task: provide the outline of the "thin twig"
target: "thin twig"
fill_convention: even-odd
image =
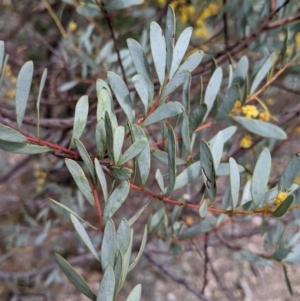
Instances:
[[[200,291],[195,287],[183,278],[177,276],[166,267],[162,264],[157,261],[149,252],[145,252],[145,255],[150,262],[165,274],[171,278],[174,281],[185,286],[186,288],[187,289],[192,292],[202,300],[207,301],[213,301],[213,300],[206,296]]]
[[[227,15],[226,9],[225,8],[227,3],[226,2],[228,1],[224,0],[223,1],[223,6],[224,12],[222,17],[223,19],[224,36],[225,44],[225,49],[227,52],[229,45],[228,46],[229,39],[228,32]]]
[[[114,48],[118,58],[118,63],[121,69],[122,75],[125,83],[127,87],[128,85],[125,71],[121,57],[118,43],[115,35],[114,30],[111,19],[109,14],[103,6],[101,2],[100,1],[96,1],[96,3],[99,7],[103,14],[106,20],[111,33],[111,37],[113,41],[114,45]]]
[[[205,289],[207,284],[208,284],[208,267],[209,259],[207,250],[208,246],[208,233],[205,233],[204,244],[204,267],[203,286],[201,292],[204,294]]]

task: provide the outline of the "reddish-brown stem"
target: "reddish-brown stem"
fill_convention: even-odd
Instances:
[[[60,151],[72,157],[74,157],[74,159],[78,160],[80,157],[79,153],[76,152],[68,149],[56,144],[43,140],[34,137],[26,136],[26,138],[29,142],[37,144],[44,146],[48,146],[48,147],[53,149],[56,150]]]
[[[99,221],[100,227],[101,232],[104,232],[103,221],[103,214],[99,198],[97,191],[97,188],[94,182],[92,180],[91,182],[92,186],[92,190],[96,206],[99,217]]]

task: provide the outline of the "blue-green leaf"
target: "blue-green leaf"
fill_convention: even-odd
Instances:
[[[232,86],[236,84],[240,86],[242,85],[245,80],[248,73],[249,66],[249,62],[247,57],[246,56],[242,56],[233,72],[233,77],[231,85]]]
[[[101,261],[102,271],[105,271],[108,266],[114,266],[115,255],[116,241],[116,234],[115,227],[113,221],[109,218],[105,224],[105,226],[102,244],[101,249]]]
[[[279,140],[283,140],[287,138],[287,136],[285,132],[279,127],[275,125],[270,123],[252,119],[250,119],[238,116],[234,116],[236,117],[232,117],[233,119],[247,130],[252,133],[256,134],[262,137],[278,139]]]
[[[166,63],[166,43],[165,39],[164,34],[160,26],[155,22],[151,22],[150,27],[150,43],[154,64],[156,71],[160,84],[161,88],[164,84],[165,79]]]
[[[123,110],[127,117],[130,122],[134,121],[135,114],[133,109],[129,91],[126,85],[122,79],[121,77],[114,73],[109,71],[108,73],[107,71],[107,77],[110,85],[114,93],[119,104]]]
[[[84,16],[84,17],[88,18],[92,17],[92,18],[96,17],[100,15],[100,10],[98,6],[97,5],[89,6],[85,5],[81,5],[76,8],[76,12],[80,15]]]
[[[240,182],[240,175],[237,163],[236,162],[233,158],[229,158],[230,178],[230,189],[232,204],[232,209],[234,210],[237,206],[239,198]]]
[[[289,195],[278,207],[278,208],[271,214],[276,217],[280,217],[284,215],[286,213],[293,202],[295,198],[295,196],[293,195]]]
[[[176,165],[175,161],[176,155],[176,146],[175,135],[172,127],[170,126],[168,129],[168,141],[167,145],[168,159],[168,165],[169,183],[167,193],[170,194],[171,194],[174,189],[176,177]]]
[[[76,213],[72,210],[63,204],[54,200],[54,199],[49,198],[50,201],[59,206],[73,215],[77,217],[77,219],[78,219],[85,223],[90,227],[93,228],[93,229],[98,231],[98,229],[83,219]]]
[[[139,301],[141,296],[142,287],[141,284],[137,284],[139,285],[136,285],[130,293],[126,300],[127,301]]]
[[[27,143],[28,142],[25,136],[23,135],[18,131],[8,126],[7,126],[0,124],[0,139],[8,142],[25,143]]]
[[[258,255],[247,250],[243,250],[240,252],[243,257],[248,261],[253,263],[265,266],[274,266],[273,262],[270,260],[264,258]]]
[[[63,257],[56,253],[55,254],[55,258],[57,262],[61,269],[70,281],[76,288],[90,299],[94,301],[96,301],[96,295],[91,289],[85,281],[74,269]]]
[[[99,162],[97,158],[96,157],[94,161],[95,163],[95,168],[98,179],[103,193],[103,197],[105,202],[106,202],[108,197],[107,184],[106,180],[105,175],[102,168],[100,163]]]
[[[167,75],[170,71],[172,62],[173,55],[173,52],[175,36],[175,29],[176,23],[174,10],[172,6],[168,4],[168,7],[166,19],[165,35],[166,43],[166,67]]]
[[[39,91],[37,101],[36,107],[37,109],[37,137],[40,137],[40,132],[39,128],[40,120],[40,101],[42,92],[44,88],[45,83],[47,75],[47,69],[48,68],[44,69],[41,80],[39,88]],[[1,71],[1,66],[0,69]]]
[[[96,125],[95,138],[97,150],[99,154],[100,159],[104,159],[105,155],[106,145],[106,137],[105,122],[102,118]]]
[[[1,71],[3,66],[3,62],[5,51],[5,46],[4,41],[0,41],[0,73]]]
[[[250,90],[250,94],[254,93],[260,84],[261,82],[268,73],[274,64],[277,58],[277,56],[275,52],[274,51],[260,68],[255,77],[252,83]]]
[[[98,96],[97,111],[96,116],[97,114],[97,121],[98,123],[101,119],[102,117],[103,119],[105,118],[105,114],[106,110],[111,116],[112,100],[108,90],[104,88],[102,88],[99,93]]]
[[[114,133],[113,142],[113,151],[114,163],[117,164],[121,155],[122,148],[124,140],[125,130],[123,126],[118,126],[115,131]]]
[[[94,205],[94,199],[92,191],[88,181],[84,173],[84,172],[80,166],[77,162],[71,159],[65,159],[65,163],[73,178],[76,184],[79,189],[93,207]]]
[[[148,231],[147,230],[147,225],[145,225],[144,230],[144,231],[141,244],[139,251],[136,257],[130,265],[128,269],[128,273],[129,272],[135,267],[142,255],[146,244]]]
[[[220,105],[216,114],[215,120],[218,121],[223,119],[229,115],[232,110],[237,99],[239,94],[238,87],[237,85],[234,85],[230,87]]]
[[[105,270],[102,280],[101,280],[99,289],[97,297],[97,301],[104,301],[102,300],[109,301],[113,301],[114,299],[115,281],[115,277],[114,272],[111,266],[109,264]]]
[[[89,172],[90,173],[94,183],[96,183],[96,174],[95,170],[94,165],[85,147],[82,143],[82,142],[76,139],[75,138],[75,143],[81,157]]]
[[[105,9],[109,11],[112,10],[122,9],[130,7],[136,5],[142,4],[145,1],[143,0],[125,0],[127,1],[121,0],[107,0],[105,5]]]
[[[205,218],[207,211],[208,205],[206,201],[204,200],[200,206],[199,209],[199,214],[201,218]]]
[[[183,113],[182,117],[181,132],[182,140],[186,150],[187,150],[188,154],[192,153],[191,152],[191,143],[190,139],[189,124],[189,120],[186,114]]]
[[[251,191],[253,202],[257,207],[260,203],[263,197],[266,190],[270,173],[271,169],[271,158],[270,151],[266,148],[264,148],[259,157],[255,166],[252,179],[251,187]]]
[[[143,77],[139,74],[136,74],[131,80],[143,104],[144,108],[144,113],[145,115],[148,111],[149,103],[149,93],[147,88],[146,83]]]
[[[174,242],[172,242],[169,247],[169,253],[172,255],[178,255],[182,254],[183,250],[181,244]]]
[[[138,167],[141,179],[142,184],[143,186],[145,185],[149,175],[151,162],[150,148],[149,143],[147,143],[143,150],[139,153],[137,157]],[[133,140],[136,142],[143,138],[147,138],[143,130],[137,125],[133,124],[131,129],[132,131]]]
[[[167,165],[168,163],[168,153],[157,149],[155,149],[151,152],[153,156],[161,162]],[[187,164],[186,163],[186,161],[180,158],[176,157],[175,160],[175,162],[176,166],[183,165]]]
[[[116,249],[115,253],[121,252],[121,254],[125,254],[129,246],[131,237],[131,232],[130,225],[126,219],[122,219],[118,228],[116,236]]]
[[[189,72],[184,70],[185,71],[178,72],[169,82],[165,87],[163,90],[161,97],[161,101],[165,101],[165,98],[170,94],[175,91],[178,87],[182,86],[187,79],[189,75]]]
[[[85,229],[79,221],[75,215],[71,214],[70,213],[70,217],[76,231],[81,238],[84,243],[97,260],[99,261],[99,257],[88,235],[88,234]]]
[[[6,141],[0,139],[0,149],[2,149],[8,152],[20,154],[38,154],[47,152],[52,151],[52,149],[48,147],[44,146],[35,145],[27,143],[18,143]]]
[[[159,106],[153,113],[148,116],[142,124],[143,126],[147,126],[151,124],[156,123],[161,121],[178,115],[182,113],[184,110],[183,106],[178,102],[169,102]]]
[[[140,154],[143,149],[148,145],[148,141],[147,138],[142,138],[139,140],[134,142],[125,152],[121,157],[118,163],[120,165],[122,165],[126,163],[137,156],[139,154]]]
[[[211,151],[213,156],[215,169],[217,170],[222,158],[224,145],[223,135],[222,131],[219,131],[214,140],[210,144]]]
[[[219,176],[226,176],[230,174],[229,164],[227,163],[220,163],[216,171],[216,175]],[[238,164],[238,168],[240,173],[244,172],[245,171],[244,167]]]
[[[133,173],[132,169],[126,167],[114,166],[110,166],[109,169],[110,173],[111,172],[113,179],[116,179],[121,181],[125,181],[130,180],[132,173]]]
[[[86,125],[89,107],[88,95],[87,97],[86,95],[81,97],[78,101],[76,105],[75,112],[73,128],[73,132],[71,142],[69,148],[73,148],[74,147],[75,139],[80,139],[81,136],[84,130]]]
[[[164,182],[163,177],[159,169],[157,169],[156,172],[155,177],[159,186],[161,191],[164,191]]]
[[[188,27],[182,32],[177,41],[175,47],[173,51],[172,66],[171,64],[170,75],[169,74],[171,80],[172,78],[176,72],[184,56],[189,44],[193,29],[192,27]]]
[[[180,66],[178,69],[178,72],[185,70],[191,72],[195,69],[197,68],[201,61],[204,55],[203,51],[201,50],[197,50],[199,51],[194,52],[190,55],[188,57]]]
[[[196,178],[200,177],[201,173],[201,166],[200,161],[194,163],[189,166],[182,172],[176,177],[176,181],[175,183],[174,190],[178,189],[185,186],[186,184],[190,183],[196,179]]]
[[[223,75],[223,73],[221,67],[218,67],[214,72],[209,81],[207,86],[204,98],[204,102],[207,106],[207,111],[205,116],[205,120],[211,110],[215,100],[219,92],[221,86]]]
[[[189,121],[190,135],[190,137],[202,122],[207,111],[207,105],[205,104],[201,104],[195,108],[191,113],[189,117]]]
[[[147,59],[143,50],[140,44],[136,41],[132,39],[127,39],[127,45],[134,65],[137,72],[138,73],[142,76],[145,81],[147,89],[149,93],[151,99],[153,98],[154,90],[154,86],[152,81],[149,67]]]
[[[29,61],[24,64],[21,69],[18,76],[16,86],[16,116],[18,127],[21,128],[22,123],[24,116],[28,100],[31,85],[33,74],[34,67],[32,61]]]
[[[201,140],[200,143],[200,158],[202,175],[204,180],[204,183],[206,187],[206,191],[212,203],[214,201],[216,194],[216,175],[215,171],[214,162],[211,151],[207,143],[203,140]]]
[[[150,198],[149,201],[143,206],[128,220],[128,222],[130,225],[131,227],[133,224],[138,218],[148,205],[150,202]]]
[[[183,240],[196,237],[197,236],[203,233],[209,232],[213,225],[212,220],[211,221],[208,217],[201,222],[200,223],[195,225],[190,228],[184,233],[179,236],[179,238]]]
[[[101,79],[97,79],[96,84],[96,91],[98,98],[99,96],[99,95],[102,89],[105,89],[108,93],[110,97],[111,98],[112,98],[112,94],[110,89],[108,85],[105,81]]]
[[[278,188],[279,191],[287,191],[291,187],[295,180],[298,176],[300,172],[300,153],[295,154],[285,168],[280,178]]]
[[[115,163],[114,160],[114,136],[111,119],[109,113],[107,112],[105,112],[105,127],[106,135],[107,151],[110,162],[111,163]]]
[[[115,289],[114,294],[115,298],[117,297],[118,293],[122,286],[122,277],[124,274],[125,267],[124,264],[124,255],[120,252],[118,252],[116,262],[114,267],[115,281]]]
[[[123,181],[112,193],[109,197],[105,205],[103,216],[104,216],[104,222],[106,222],[109,218],[113,216],[113,215],[120,207],[124,202],[127,197],[128,193],[129,193],[130,185],[128,181]]]
[[[69,82],[63,83],[63,84],[59,86],[58,91],[61,92],[65,92],[70,90],[76,86],[77,84],[78,86],[78,81],[74,80]]]
[[[191,75],[189,72],[187,80],[184,83],[184,84],[182,88],[182,105],[184,106],[185,112],[188,116],[190,113],[190,97],[191,79]]]

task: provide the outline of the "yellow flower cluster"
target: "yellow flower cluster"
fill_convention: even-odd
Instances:
[[[46,179],[47,175],[47,173],[45,171],[41,170],[40,165],[37,163],[35,163],[33,167],[34,167],[34,175],[36,179],[36,185],[35,190],[36,192],[40,192],[42,189]]]
[[[257,117],[259,113],[258,109],[253,105],[247,105],[241,108],[243,109],[241,109],[242,113],[246,116],[245,117],[250,119],[253,118]]]
[[[15,86],[17,79],[12,73],[11,67],[8,63],[5,68],[5,77],[9,79],[10,83],[10,86]],[[6,92],[6,94],[5,94],[8,99],[11,99],[15,97],[15,87],[11,87],[13,88],[9,88]]]
[[[259,115],[259,120],[264,121],[269,121],[271,117],[271,113],[270,115],[269,111],[263,111],[265,112],[261,112]]]
[[[245,134],[243,138],[241,139],[240,143],[239,143],[242,148],[247,148],[251,147],[252,143],[253,143],[252,136],[249,134]]]
[[[195,6],[192,4],[188,4],[186,0],[174,0],[171,4],[174,9],[178,15],[182,23],[186,23],[188,21],[194,22],[194,27],[195,27],[193,32],[194,36],[201,38],[209,38],[210,36],[206,22],[206,18],[207,19],[215,15],[219,12],[219,6],[215,3],[210,3],[206,6],[204,8],[200,13],[201,14],[196,13]],[[155,0],[160,6],[164,6],[167,1],[165,0]]]
[[[191,216],[187,216],[185,220],[186,224],[189,226],[191,226],[193,223],[193,218]]]
[[[213,16],[217,14],[219,10],[219,6],[218,5],[214,3],[211,3],[206,6],[197,18],[195,23],[195,27],[194,34],[196,37],[204,38],[206,39],[210,37],[210,34],[208,30],[207,29],[206,19]]]
[[[287,192],[279,192],[274,199],[275,200],[275,204],[278,205],[279,205],[287,198],[288,194]]]
[[[71,21],[68,26],[70,32],[74,32],[77,28],[77,24],[75,22]]]

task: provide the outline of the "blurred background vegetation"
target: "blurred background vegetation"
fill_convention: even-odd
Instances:
[[[16,79],[21,66],[28,60],[33,60],[35,66],[33,84],[24,122],[26,131],[34,133],[36,124],[35,105],[41,76],[45,68],[49,70],[41,101],[41,136],[46,140],[65,146],[70,143],[75,103],[84,94],[89,95],[91,116],[95,116],[96,104],[96,94],[95,83],[98,78],[105,79],[107,70],[114,71],[129,80],[135,73],[126,43],[127,38],[133,38],[140,42],[146,54],[150,54],[149,25],[152,20],[163,25],[168,3],[174,7],[177,17],[177,29],[179,33],[189,25],[194,28],[190,50],[203,49],[206,57],[193,74],[191,97],[197,98],[202,87],[199,80],[205,87],[216,64],[221,65],[228,78],[228,63],[235,63],[245,54],[250,62],[250,73],[254,74],[272,52],[285,49],[282,61],[287,62],[298,54],[300,47],[300,4],[296,1],[270,0],[173,0],[149,0],[140,5],[103,15],[91,1],[63,0],[1,0],[0,5],[0,40],[5,41],[5,48],[9,61],[4,71],[0,95],[0,120],[2,124],[15,125],[14,103]],[[97,224],[97,215],[93,208],[86,206],[82,196],[77,190],[62,160],[49,154],[36,156],[13,155],[0,150],[0,300],[87,300],[68,284],[53,260],[53,252],[59,252],[78,268],[95,290],[101,277],[97,264],[80,243],[66,212],[49,201],[49,197],[60,201],[71,208],[91,223]],[[244,249],[259,254],[270,254],[279,247],[283,233],[289,237],[297,234],[300,221],[300,212],[295,210],[278,222],[261,216],[229,219],[220,231],[197,237],[197,247],[189,241],[183,242],[183,254],[171,257],[167,244],[153,236],[148,238],[146,253],[135,272],[129,275],[128,282],[122,292],[126,297],[137,280],[143,284],[143,300],[199,300],[194,289],[201,291],[203,282],[208,281],[205,293],[214,300],[300,300],[299,271],[293,266],[276,264],[272,268],[261,258],[244,257],[238,252]],[[273,161],[271,182],[275,183],[291,156],[300,150],[300,118],[285,118],[284,112],[299,112],[300,78],[299,73],[300,65],[295,64],[284,70],[263,94],[261,101],[242,113],[250,118],[277,122],[288,134],[288,139],[274,146],[272,150]],[[254,136],[240,130],[233,141],[230,150],[246,168],[253,171],[253,163],[262,148]],[[95,143],[94,139],[95,117],[90,117],[83,141],[91,155],[95,154]],[[143,196],[131,192],[126,208],[128,217],[138,208]],[[198,215],[194,212],[185,210],[182,219],[188,228],[192,226]],[[210,258],[208,272],[204,272],[205,260],[196,253],[199,248],[205,251]],[[153,209],[152,204],[136,225],[137,234],[147,221],[147,214]],[[203,130],[203,137],[210,138],[220,129],[220,125]],[[295,296],[290,296],[286,284],[288,272]],[[100,239],[96,232],[90,231],[95,246],[100,246]],[[181,199],[192,200],[197,198],[187,190]],[[219,197],[220,201],[227,187],[220,184]],[[159,131],[152,136],[153,141],[160,141]],[[271,232],[273,236],[263,236],[265,227]],[[296,202],[300,202],[298,189]],[[138,251],[138,242],[133,251]],[[240,109],[236,104],[235,111]]]

